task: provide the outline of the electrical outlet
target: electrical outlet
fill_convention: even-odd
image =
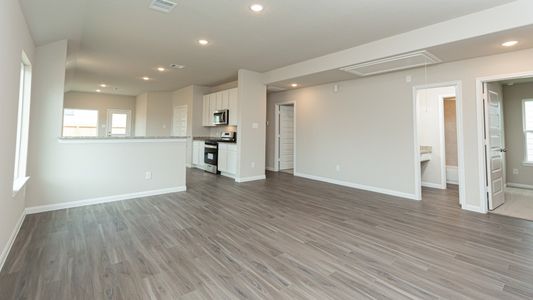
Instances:
[[[152,173],[151,171],[147,171],[145,174],[145,179],[147,180],[151,180],[152,178]]]
[[[409,75],[407,76],[406,77],[406,83],[408,83],[412,82],[412,77],[413,76]]]
[[[515,175],[519,175],[519,170],[515,168],[514,170],[513,168],[513,174]]]
[[[336,165],[336,171],[339,172],[341,168],[340,169],[340,165]]]
[[[259,128],[259,124],[255,122],[253,123],[252,124],[252,128],[254,129],[258,129]]]

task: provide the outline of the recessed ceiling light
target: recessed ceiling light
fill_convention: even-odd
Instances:
[[[97,89],[96,92],[99,93],[102,91],[99,89]]]
[[[292,82],[291,87],[295,88],[299,86],[297,83],[293,83]]]
[[[100,87],[104,88],[108,86],[104,83],[103,83],[99,85],[101,86]]]
[[[204,39],[200,39],[199,41],[198,39],[198,43],[203,46],[210,44],[208,43],[210,42]]]
[[[186,67],[183,65],[175,64],[171,64],[170,67],[176,69],[183,69]]]
[[[158,67],[157,70],[160,72],[164,72],[166,69],[162,67]]]
[[[502,42],[502,46],[507,47],[511,47],[516,45],[517,43],[518,45],[518,41],[508,41],[503,43]]]
[[[142,77],[142,79],[146,81],[150,80],[150,78],[146,76]]]
[[[254,4],[250,6],[250,8],[252,11],[257,13],[263,11],[264,7],[260,4]]]

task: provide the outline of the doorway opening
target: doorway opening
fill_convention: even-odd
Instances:
[[[516,76],[510,75],[478,81],[482,96],[481,107],[482,116],[481,120],[482,138],[481,152],[484,158],[482,173],[486,212],[524,219],[533,221],[533,74],[528,76],[522,75]]]
[[[294,174],[296,162],[296,149],[295,145],[296,139],[296,128],[295,107],[295,103],[284,103],[276,105],[276,128],[275,151],[275,171],[278,171],[290,174]]]
[[[462,99],[460,82],[447,83],[414,87],[414,107],[415,173],[415,188],[417,199],[422,200],[422,187],[429,189],[447,190],[457,198],[457,204],[463,206],[464,196],[464,157],[462,133]]]

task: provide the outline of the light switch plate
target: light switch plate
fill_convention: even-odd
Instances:
[[[257,122],[253,122],[255,123],[252,123],[252,128],[255,129],[259,128],[259,124]]]

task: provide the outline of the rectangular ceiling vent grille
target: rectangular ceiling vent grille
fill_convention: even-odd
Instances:
[[[178,3],[167,0],[152,0],[149,7],[150,8],[158,11],[167,13],[171,11],[177,4]]]
[[[396,56],[358,64],[342,68],[340,70],[360,76],[368,76],[413,68],[440,63],[441,60],[429,52],[424,50]]]

